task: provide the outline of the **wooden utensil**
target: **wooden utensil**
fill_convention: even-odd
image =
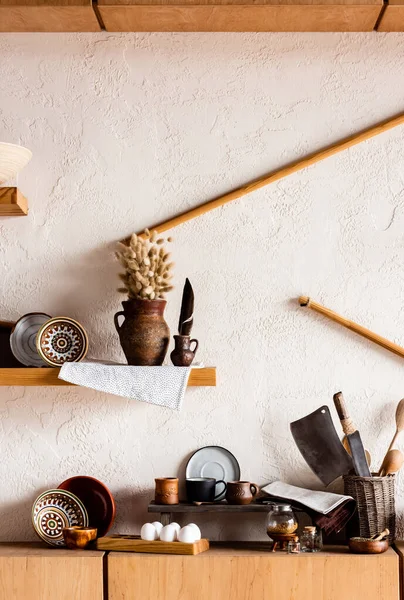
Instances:
[[[296,160],[240,187],[215,199],[207,202],[193,209],[186,211],[171,219],[162,222],[148,229],[155,230],[160,233],[200,216],[212,210],[222,206],[243,196],[281,179],[351,147],[389,130],[404,123],[404,112],[375,125],[358,132],[324,148],[314,152],[301,159]],[[140,232],[138,235],[143,236],[144,232]]]
[[[299,296],[299,302],[300,306],[310,308],[360,335],[390,351],[404,358],[404,348],[390,341],[367,329],[356,323],[345,318],[333,311],[315,302],[306,296]]]
[[[396,430],[392,440],[387,451],[391,450],[396,442],[399,435],[404,429],[404,398],[398,404],[396,410],[395,416],[396,426]]]
[[[351,451],[352,458],[356,474],[362,477],[371,477],[371,475],[363,446],[359,432],[349,416],[342,393],[341,391],[333,395],[334,403],[344,432],[348,440]]]
[[[141,540],[138,536],[124,535],[117,534],[96,539],[96,548],[99,550],[122,551],[145,553],[169,554],[184,555],[195,555],[209,550],[209,541],[206,539],[202,539],[194,543],[172,542],[164,542],[159,540],[153,541],[147,541]]]
[[[372,540],[377,541],[381,540],[385,537],[386,537],[390,534],[390,530],[387,528],[380,532],[382,533],[377,534],[371,538]]]
[[[404,456],[402,452],[396,449],[392,449],[387,452],[385,456],[381,467],[378,474],[380,476],[386,476],[398,472],[401,468],[404,462]]]

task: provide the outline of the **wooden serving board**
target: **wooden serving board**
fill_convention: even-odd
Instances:
[[[209,542],[206,538],[194,543],[171,542],[155,541],[145,541],[140,539],[139,536],[123,535],[118,534],[99,538],[96,541],[96,548],[99,550],[120,551],[144,553],[168,554],[185,555],[195,555],[209,550]]]

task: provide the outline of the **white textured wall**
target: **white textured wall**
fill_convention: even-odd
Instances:
[[[288,424],[324,403],[332,404],[332,393],[342,389],[376,465],[392,437],[395,405],[404,394],[404,361],[296,306],[295,298],[302,292],[404,345],[404,131],[401,127],[173,231],[177,288],[170,298],[166,320],[175,329],[184,277],[190,277],[197,297],[194,333],[201,341],[200,359],[218,368],[218,388],[189,389],[181,414],[79,388],[2,388],[0,396],[0,540],[31,539],[30,506],[37,493],[74,474],[89,474],[104,480],[116,495],[119,514],[115,530],[134,531],[144,519],[155,476],[175,475],[191,451],[208,443],[226,446],[236,454],[242,466],[242,477],[261,484],[277,476],[295,484],[319,486],[293,444]],[[112,257],[113,241],[230,189],[277,166],[404,109],[404,37],[397,34],[278,34],[85,34],[81,35],[1,34],[0,39],[0,140],[23,143],[34,151],[34,158],[18,181],[30,204],[29,218],[0,219],[0,318],[13,319],[33,310],[74,316],[89,328],[92,356],[122,359],[112,320],[122,298],[116,293],[116,266]],[[237,521],[222,521],[207,531],[214,537],[241,537]],[[262,516],[246,520],[244,534],[257,539],[263,533]]]

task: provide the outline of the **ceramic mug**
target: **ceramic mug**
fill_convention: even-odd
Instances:
[[[192,478],[186,479],[186,489],[188,502],[213,502],[221,496],[226,489],[226,482],[223,480],[217,480],[213,478],[204,478]],[[217,494],[215,494],[216,484],[223,484],[224,488]]]
[[[170,477],[163,478],[155,478],[155,503],[158,504],[174,505],[179,503],[179,483],[178,478]]]
[[[226,499],[229,504],[236,505],[245,505],[250,504],[253,499],[259,491],[259,487],[255,484],[251,483],[247,481],[235,481],[227,483]]]

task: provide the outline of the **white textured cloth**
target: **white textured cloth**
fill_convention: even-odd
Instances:
[[[100,391],[170,408],[174,410],[180,410],[183,398],[186,390],[191,367],[160,366],[132,366],[106,363],[95,361],[84,361],[79,363],[71,362],[64,363],[59,374],[59,378],[71,383]]]

